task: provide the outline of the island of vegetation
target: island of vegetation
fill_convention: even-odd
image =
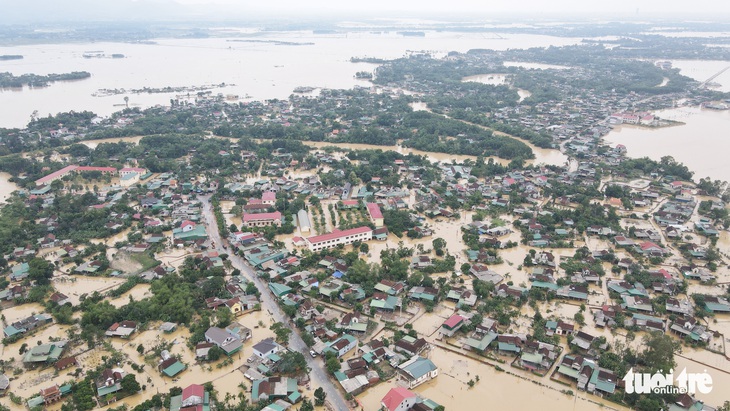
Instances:
[[[92,75],[88,72],[82,71],[80,72],[74,72],[59,74],[38,75],[34,74],[25,74],[17,76],[14,75],[9,72],[4,72],[0,73],[0,88],[22,88],[23,86],[36,87],[48,87],[51,83],[59,81],[67,81],[80,80],[88,78]]]

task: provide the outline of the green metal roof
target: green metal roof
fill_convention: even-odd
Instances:
[[[541,363],[543,359],[543,355],[538,353],[530,353],[524,352],[521,356],[522,361],[530,362],[531,363],[539,364]]]
[[[298,402],[301,398],[301,393],[300,393],[297,391],[296,391],[292,393],[287,397],[290,402],[293,403],[294,403]]]
[[[516,344],[502,342],[498,342],[498,349],[501,351],[505,351],[518,353],[520,352],[520,348],[515,345]]]
[[[97,389],[97,394],[100,398],[104,396],[118,391],[122,389],[120,384],[116,384],[114,385],[101,387]]]
[[[163,373],[169,377],[173,377],[181,372],[186,369],[186,366],[182,363],[178,361],[163,370]]]
[[[532,282],[532,287],[543,288],[545,289],[556,290],[559,288],[557,284],[546,282],[539,281],[536,281]]]
[[[705,302],[705,307],[706,305],[707,310],[714,312],[718,311],[721,312],[730,312],[730,306],[723,304],[716,303],[712,302]]]
[[[495,333],[489,332],[483,336],[481,340],[479,340],[472,338],[466,338],[468,339],[464,342],[471,347],[480,350],[484,350],[499,336]]]
[[[42,396],[38,396],[32,398],[27,401],[27,407],[31,409],[35,407],[40,406],[44,404],[44,401]]]
[[[577,379],[579,378],[579,371],[570,367],[564,365],[560,365],[558,369],[558,372],[562,374],[572,378]]]
[[[609,393],[614,393],[616,385],[615,382],[611,382],[600,380],[599,381],[598,376],[600,371],[597,366],[594,370],[590,380],[590,382],[596,386],[596,389]]]
[[[407,372],[415,379],[418,379],[432,371],[437,369],[436,365],[429,359],[421,357],[417,357],[415,361],[403,368]]]
[[[280,297],[291,292],[291,288],[283,284],[275,283],[269,283],[269,288],[272,292],[272,293],[278,297]]]

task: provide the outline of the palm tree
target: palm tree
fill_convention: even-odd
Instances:
[[[128,108],[128,104],[129,98],[128,96],[125,96],[124,99],[126,107],[127,108]]]

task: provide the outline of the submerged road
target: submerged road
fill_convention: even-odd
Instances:
[[[219,232],[209,195],[197,197],[203,204],[203,214],[206,224],[209,238],[216,243],[214,249],[220,253],[228,254],[233,267],[238,269],[250,280],[254,283],[259,291],[262,308],[268,311],[274,320],[282,323],[292,328],[292,332],[289,341],[289,349],[303,353],[310,371],[309,376],[313,385],[322,387],[326,394],[326,399],[337,411],[350,409],[341,393],[334,385],[324,370],[322,360],[317,360],[309,355],[310,350],[293,327],[289,319],[280,308],[278,304],[271,295],[267,285],[257,275],[251,266],[241,257],[222,248],[223,240]]]

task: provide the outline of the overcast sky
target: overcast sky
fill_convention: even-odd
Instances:
[[[0,25],[26,22],[64,20],[78,21],[101,20],[166,20],[187,19],[208,20],[232,20],[250,17],[255,18],[263,17],[288,19],[336,16],[351,19],[381,17],[423,17],[427,15],[433,19],[457,15],[478,19],[497,18],[504,14],[554,18],[571,17],[582,14],[599,15],[608,18],[634,18],[644,20],[673,14],[679,17],[730,21],[730,0],[616,0],[610,1],[588,0],[245,0],[0,0]]]
[[[288,11],[297,10],[316,11],[399,11],[406,10],[432,12],[494,12],[505,13],[564,12],[568,13],[623,12],[636,13],[637,9],[642,13],[656,13],[663,12],[678,13],[717,12],[730,13],[730,0],[696,0],[692,1],[674,0],[615,0],[611,1],[589,0],[441,0],[369,0],[365,1],[349,0],[273,0],[267,1],[253,0],[175,0],[180,4],[221,4],[250,7],[265,10],[279,10]]]

